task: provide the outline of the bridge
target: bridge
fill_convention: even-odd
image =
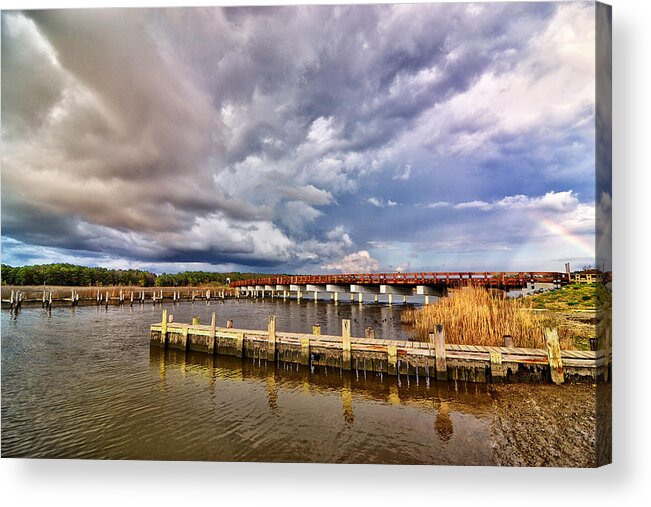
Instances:
[[[277,297],[301,299],[306,294],[313,294],[313,299],[317,300],[320,294],[325,294],[327,298],[337,302],[341,296],[349,295],[351,302],[357,297],[359,302],[363,302],[364,294],[372,295],[377,303],[380,295],[385,295],[391,305],[394,296],[402,296],[404,304],[409,296],[424,296],[425,304],[429,303],[430,296],[442,297],[447,294],[448,289],[471,285],[508,291],[517,290],[528,293],[541,289],[546,290],[558,288],[570,282],[569,274],[561,272],[424,272],[420,273],[385,273],[277,276],[236,281],[229,284],[236,289],[239,296],[250,297]]]

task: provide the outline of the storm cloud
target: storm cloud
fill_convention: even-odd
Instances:
[[[66,260],[117,267],[146,267],[157,271],[193,268],[297,272],[354,269],[560,269],[562,260],[588,260],[594,238],[595,60],[595,9],[592,3],[468,4],[61,10],[2,13],[2,214],[3,261],[15,264]]]

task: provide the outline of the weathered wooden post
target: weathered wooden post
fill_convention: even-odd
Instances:
[[[510,335],[504,335],[503,338],[505,347],[513,347],[513,337]]]
[[[174,318],[173,314],[169,314],[168,319],[168,323],[172,323],[174,322]]]
[[[309,365],[310,351],[310,339],[305,336],[300,338],[301,348],[300,360],[300,364],[305,365]]]
[[[350,326],[351,322],[350,319],[342,319],[342,365],[343,369],[347,370],[351,370],[351,331]]]
[[[502,356],[501,352],[497,351],[489,350],[490,359],[491,377],[493,383],[502,383],[504,379],[504,369],[502,363]]]
[[[167,309],[164,309],[162,313],[161,330],[161,337],[160,342],[163,349],[166,345],[166,341],[168,325],[168,313]]]
[[[552,381],[556,384],[562,384],[564,381],[564,374],[559,341],[558,334],[556,329],[545,329],[545,338],[551,376]]]
[[[365,338],[370,339],[374,339],[375,337],[374,329],[371,327],[366,327],[365,330]]]
[[[227,325],[225,326],[229,329],[233,328],[234,326],[233,320],[229,320],[231,319],[227,320]]]
[[[275,360],[276,346],[276,316],[270,315],[268,319],[268,333],[267,354],[267,358],[270,362]]]
[[[46,292],[47,291],[43,290],[42,301],[42,308],[45,308],[46,304]]]
[[[206,300],[210,300],[211,295],[211,291],[209,290],[207,290],[206,293]]]
[[[447,370],[445,346],[444,330],[442,324],[437,324],[435,334],[435,343],[436,365],[436,376],[437,380],[447,380]]]
[[[109,302],[109,293],[107,289],[106,294],[106,299],[105,304],[106,308],[108,308]]]
[[[312,326],[312,334],[315,335],[321,335],[321,325],[317,324]]]
[[[237,333],[236,338],[236,357],[241,358],[244,356],[243,352],[243,348],[244,334],[242,333]]]
[[[130,298],[130,305],[132,308],[134,300],[134,295],[133,291],[131,291]]]
[[[189,325],[185,324],[182,329],[182,347],[184,351],[188,351],[188,343]]]
[[[211,326],[210,345],[209,347],[212,354],[216,353],[216,348],[217,339],[215,335],[216,335],[216,323],[217,325],[216,316],[216,312],[212,312],[211,321]]]
[[[393,294],[389,293],[388,296],[388,304],[391,305],[392,305],[392,300]]]
[[[394,345],[387,345],[387,373],[390,375],[397,375],[397,347]]]
[[[192,319],[192,325],[199,325],[200,323],[200,318],[197,316],[193,316]]]

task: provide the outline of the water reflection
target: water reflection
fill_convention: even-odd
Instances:
[[[457,412],[477,416],[485,416],[490,407],[489,385],[463,382],[434,382],[420,384],[407,379],[415,380],[415,376],[401,375],[401,379],[373,373],[365,377],[356,375],[354,371],[329,370],[325,367],[309,367],[282,361],[271,363],[245,360],[224,356],[212,356],[191,351],[185,352],[172,349],[164,350],[154,346],[150,350],[150,366],[157,372],[161,388],[165,387],[169,369],[181,372],[181,377],[190,374],[206,378],[210,386],[210,392],[214,394],[216,385],[220,379],[243,382],[250,381],[262,381],[266,387],[267,406],[274,413],[279,409],[279,389],[296,389],[305,399],[321,393],[336,394],[341,400],[341,418],[346,425],[353,426],[355,420],[354,399],[359,398],[379,402],[392,406],[410,406],[428,410],[432,415],[433,428],[443,444],[449,442],[454,435],[453,413]]]

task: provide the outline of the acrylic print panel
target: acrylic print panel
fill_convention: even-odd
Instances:
[[[2,457],[592,467],[610,463],[611,308],[611,10],[594,2],[484,3],[3,11],[2,21]]]

